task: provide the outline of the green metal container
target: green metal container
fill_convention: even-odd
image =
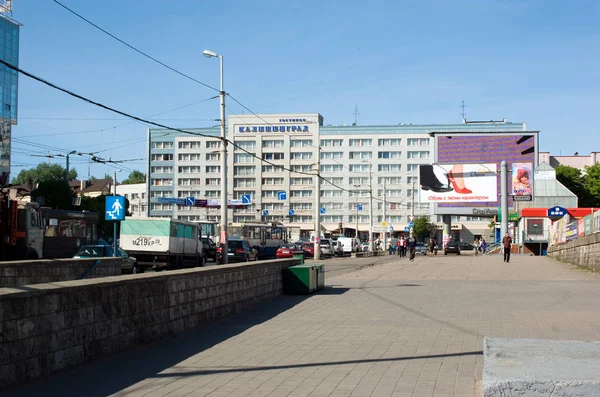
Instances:
[[[325,269],[323,264],[317,264],[313,265],[315,266],[317,274],[317,290],[323,290],[325,287]]]
[[[305,258],[303,253],[299,253],[301,254],[293,254],[293,258],[295,259],[299,259],[300,260],[300,264],[302,265],[306,262],[304,262]]]
[[[284,269],[283,278],[283,288],[285,294],[309,294],[315,291],[317,287],[317,271],[315,266],[311,265],[299,265],[293,266]]]

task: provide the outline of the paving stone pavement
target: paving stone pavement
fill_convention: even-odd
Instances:
[[[438,256],[431,257],[418,256],[414,262],[400,259],[326,280],[329,287],[321,293],[308,296],[284,296],[264,304],[249,312],[184,334],[165,342],[142,348],[64,373],[17,392],[13,396],[81,395],[90,396],[294,396],[481,396],[482,342],[484,336],[600,341],[600,276],[544,257],[513,255],[510,263],[503,263],[501,256]]]

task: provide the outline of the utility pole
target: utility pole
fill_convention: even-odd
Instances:
[[[315,207],[314,211],[315,221],[315,228],[316,234],[314,244],[314,260],[320,260],[320,145],[317,150],[316,176],[315,187]]]
[[[411,196],[411,216],[410,221],[413,222],[414,220],[414,204],[415,206],[414,197],[414,184],[415,186],[414,179],[413,179],[412,183]],[[411,226],[410,230],[411,232],[413,228]]]
[[[117,241],[117,222],[119,221],[114,220],[113,223],[114,224],[113,229],[113,257],[117,257],[117,246],[118,248]],[[113,179],[114,187],[113,191],[115,197],[117,194],[117,181],[116,176],[117,172],[115,171],[114,170]],[[121,210],[125,211],[125,207]]]
[[[369,177],[370,175],[369,184],[369,242],[369,251],[373,253],[373,205],[372,182],[372,166],[373,165],[369,164]]]
[[[386,179],[384,176],[383,181],[383,222],[386,222],[386,226],[387,226],[386,217],[386,209],[387,205],[386,200]],[[383,240],[384,246],[383,244],[383,249],[387,251],[387,231],[384,231],[383,234],[384,239]]]

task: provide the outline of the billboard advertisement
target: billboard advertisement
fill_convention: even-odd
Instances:
[[[532,201],[533,193],[533,168],[531,163],[512,163],[511,182],[512,180],[511,189],[511,193],[510,193],[515,201]]]
[[[420,202],[452,203],[479,202],[497,202],[497,165],[492,163],[487,164],[445,164],[423,165],[419,165]]]
[[[510,174],[514,163],[527,163],[535,166],[537,158],[538,132],[534,131],[506,131],[493,133],[479,132],[434,132],[435,142],[435,162],[441,164],[498,164],[496,192],[500,192],[500,165],[503,160],[507,163],[509,191],[511,191],[511,183]],[[434,204],[434,213],[441,214],[487,216],[494,216],[500,203],[499,194],[494,201],[446,202]],[[509,196],[509,208],[514,208],[513,200],[514,196]],[[530,180],[533,180],[533,173],[529,173]]]

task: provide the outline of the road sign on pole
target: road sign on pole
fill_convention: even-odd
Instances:
[[[262,212],[262,216],[268,216],[269,212],[268,210],[263,210]]]
[[[361,204],[357,204],[357,209],[358,211],[362,211],[363,209],[363,205]]]
[[[186,206],[195,206],[195,198],[193,197],[186,197]]]
[[[326,209],[323,207],[324,208],[320,208],[320,213],[321,215],[326,213]]]
[[[252,200],[251,199],[251,195],[249,194],[242,194],[242,195],[241,199],[243,204],[251,204]]]
[[[282,191],[278,192],[278,200],[282,200],[283,201],[287,199],[287,195],[285,191]]]
[[[125,200],[123,196],[106,196],[105,207],[105,220],[120,221],[125,219]]]
[[[289,216],[294,216],[294,211],[295,210],[291,209],[289,211]]]

